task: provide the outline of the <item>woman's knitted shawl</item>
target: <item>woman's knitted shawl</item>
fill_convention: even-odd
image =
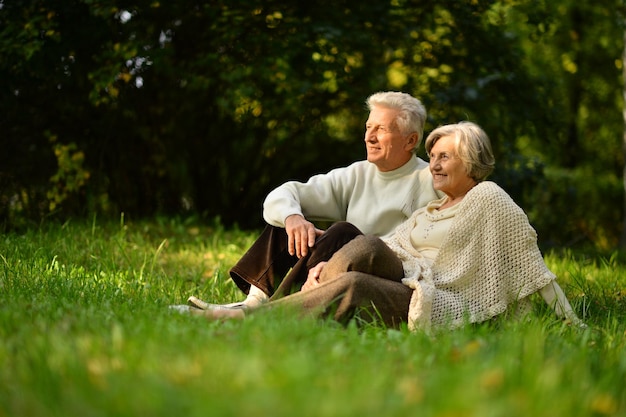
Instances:
[[[555,279],[554,275],[546,266],[536,243],[537,236],[523,211],[501,187],[491,181],[480,183],[467,193],[461,202],[455,217],[433,264],[429,267],[422,255],[411,245],[410,234],[415,225],[417,212],[397,228],[393,236],[384,240],[402,260],[405,276],[402,283],[414,289],[409,309],[409,327],[428,330],[432,326],[442,326],[457,327],[467,323],[484,321],[506,311],[508,307],[528,303],[527,297]]]

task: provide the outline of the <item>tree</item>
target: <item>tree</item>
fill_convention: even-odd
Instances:
[[[622,78],[623,86],[622,84],[623,107],[622,112],[624,125],[623,129],[622,144],[622,151],[624,160],[626,161],[626,19],[622,21],[624,24],[623,41],[622,64]],[[626,250],[626,164],[624,164],[623,173],[624,201],[624,206],[623,211],[624,215],[623,222],[622,231],[620,239],[620,247],[622,250]]]
[[[622,226],[623,192],[620,179],[624,161],[621,150],[620,132],[623,123],[620,117],[621,99],[620,95],[622,36],[619,8],[621,3],[613,0],[595,1],[532,2],[522,9],[522,15],[538,23],[533,26],[526,25],[518,26],[517,33],[528,38],[523,44],[528,72],[543,87],[539,91],[547,103],[546,134],[519,138],[516,144],[528,155],[533,155],[545,165],[546,181],[527,201],[530,216],[540,233],[551,245],[566,246],[589,244],[605,250],[616,248]]]
[[[402,90],[420,97],[429,110],[428,130],[441,124],[469,118],[485,127],[495,145],[499,165],[494,176],[527,211],[547,246],[591,242],[607,249],[619,239],[614,225],[622,221],[622,191],[619,177],[623,162],[616,133],[623,123],[617,117],[619,73],[614,60],[621,48],[615,0],[571,2],[480,0],[471,2],[403,0],[357,4],[344,0],[309,2],[268,0],[192,2],[146,2],[138,0],[25,0],[0,4],[0,75],[5,87],[0,92],[0,129],[7,152],[0,154],[0,219],[8,226],[18,226],[20,219],[63,218],[96,212],[106,215],[196,214],[247,227],[261,226],[261,201],[271,188],[288,179],[302,179],[363,157],[364,101],[369,94],[382,90]]]

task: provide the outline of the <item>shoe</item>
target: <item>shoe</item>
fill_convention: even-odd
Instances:
[[[239,302],[227,304],[214,304],[208,303],[194,296],[190,296],[187,301],[188,305],[193,308],[204,310],[229,310],[244,309],[248,307],[243,302]]]

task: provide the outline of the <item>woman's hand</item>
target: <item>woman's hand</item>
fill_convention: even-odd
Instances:
[[[307,280],[302,287],[301,291],[306,291],[316,287],[316,286],[320,285],[319,278],[322,271],[327,262],[324,261],[319,263],[315,266],[309,270]]]

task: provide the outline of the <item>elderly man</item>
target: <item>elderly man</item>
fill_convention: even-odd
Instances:
[[[244,301],[225,305],[210,304],[191,296],[188,301],[190,306],[203,309],[240,308],[254,307],[272,298],[278,298],[297,290],[306,281],[310,269],[320,262],[326,261],[343,245],[361,233],[384,237],[389,235],[417,209],[438,197],[432,186],[432,179],[427,163],[415,155],[423,137],[426,110],[420,101],[408,94],[399,92],[379,92],[369,97],[366,102],[369,112],[364,138],[368,159],[310,178],[306,183],[289,181],[270,192],[264,203],[264,218],[268,224],[259,238],[230,271],[230,276],[240,289],[249,295]],[[316,228],[314,221],[336,222],[325,231]]]

